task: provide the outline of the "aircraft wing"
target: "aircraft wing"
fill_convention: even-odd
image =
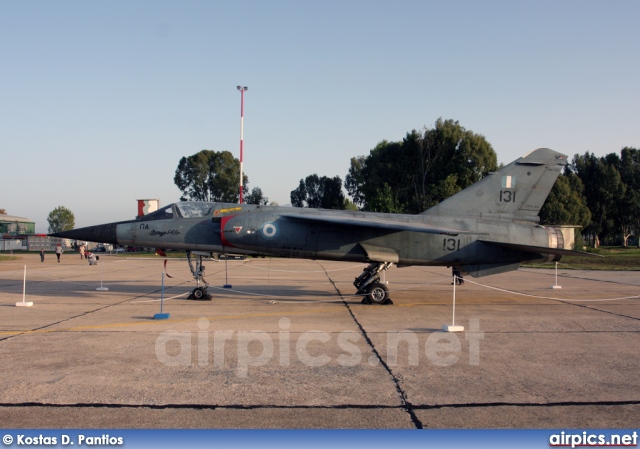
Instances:
[[[294,221],[314,222],[322,224],[331,224],[356,227],[380,229],[392,232],[408,231],[455,236],[461,234],[483,234],[472,231],[467,231],[416,222],[407,222],[374,218],[357,217],[351,216],[317,215],[293,214],[284,214],[281,216]]]
[[[604,257],[602,256],[582,251],[554,248],[526,245],[516,244],[505,242],[501,242],[482,240],[478,240],[479,242],[504,248],[527,252],[543,254],[550,254],[562,256],[576,256],[599,257]]]

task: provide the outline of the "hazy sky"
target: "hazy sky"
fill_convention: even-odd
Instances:
[[[0,7],[0,204],[9,214],[36,220],[36,232],[47,232],[47,214],[60,204],[74,211],[77,227],[135,218],[138,198],[159,198],[162,206],[178,200],[181,194],[172,181],[179,159],[204,149],[227,150],[239,157],[240,105],[239,83],[249,88],[245,96],[245,170],[251,187],[260,186],[268,198],[284,206],[301,178],[314,174],[345,179],[351,156],[366,155],[381,140],[399,141],[411,130],[432,127],[438,118],[458,120],[463,127],[486,137],[504,164],[540,146],[572,155],[589,151],[601,156],[627,146],[640,147],[640,40],[638,36],[639,1],[356,1],[265,1],[1,1]]]

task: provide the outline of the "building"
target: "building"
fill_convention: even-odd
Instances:
[[[5,236],[10,236],[30,234],[35,234],[35,222],[30,220],[27,218],[18,217],[6,215],[0,215],[0,235]]]
[[[158,210],[159,204],[159,199],[138,199],[138,212],[137,217],[143,216]]]
[[[0,215],[0,251],[40,251],[40,249],[45,249],[45,251],[53,251],[58,244],[61,244],[65,250],[71,249],[73,244],[72,240],[50,237],[45,234],[35,234],[35,222],[27,218],[4,215]]]
[[[0,251],[9,251],[26,249],[26,239],[29,234],[33,235],[35,231],[35,222],[25,218],[1,214],[0,217]]]

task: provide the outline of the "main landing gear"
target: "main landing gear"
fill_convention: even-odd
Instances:
[[[367,267],[359,277],[354,280],[354,285],[357,289],[358,294],[365,295],[362,301],[363,304],[394,304],[389,297],[389,292],[387,286],[383,283],[380,282],[380,273],[386,270],[392,266],[392,262],[373,262]]]
[[[196,287],[189,296],[188,299],[203,300],[210,300],[212,299],[211,295],[207,292],[208,285],[204,279],[205,266],[202,263],[203,254],[196,254],[195,269],[192,263],[191,256],[192,255],[191,251],[186,251],[187,259],[190,269],[196,281]],[[204,285],[202,286],[200,285],[201,281]]]

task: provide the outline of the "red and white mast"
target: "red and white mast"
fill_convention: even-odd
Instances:
[[[240,139],[240,174],[239,197],[239,203],[243,205],[243,143],[244,121],[244,94],[248,87],[244,86],[237,86],[237,88],[241,93],[241,116]]]

